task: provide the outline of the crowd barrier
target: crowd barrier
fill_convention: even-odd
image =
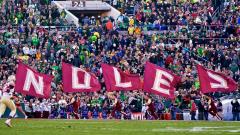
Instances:
[[[231,103],[232,99],[225,99],[222,101],[223,107],[223,112],[219,115],[223,116],[224,120],[228,120],[226,121],[232,120],[232,108]],[[190,110],[185,110],[181,113],[176,113],[176,120],[191,120]],[[131,119],[134,120],[145,120],[145,113],[140,112],[138,113],[132,113],[131,115]],[[159,119],[162,120],[171,120],[171,114],[169,113],[162,113],[164,114],[159,114]],[[5,118],[7,118],[9,113],[10,113],[10,109],[9,111],[8,107],[4,115],[2,116]],[[17,111],[17,113],[16,117],[19,118],[24,118],[23,114]],[[211,120],[217,120],[210,115],[210,113],[208,118],[211,122]],[[91,112],[89,112],[88,116],[91,120],[92,116]],[[99,119],[103,119],[101,113],[99,113]],[[21,105],[23,109],[25,108],[24,103],[21,103]],[[195,118],[198,119],[198,112],[197,110]],[[69,117],[67,118],[70,118],[70,116],[68,113]],[[240,98],[238,101],[240,102]],[[42,116],[44,116],[43,113]],[[71,118],[73,118],[72,116]]]

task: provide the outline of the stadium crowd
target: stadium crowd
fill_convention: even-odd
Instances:
[[[115,0],[111,3],[123,13],[115,20],[111,17],[94,17],[82,16],[78,28],[73,22],[69,22],[65,19],[66,11],[59,12],[58,9],[50,4],[50,0],[19,0],[11,1],[0,0],[1,5],[0,22],[0,89],[2,89],[9,76],[15,74],[17,64],[20,60],[42,73],[54,75],[54,80],[52,83],[52,95],[50,99],[38,99],[33,97],[18,95],[22,103],[24,103],[26,113],[29,118],[71,118],[74,107],[71,104],[71,98],[74,97],[79,105],[79,115],[75,116],[77,118],[99,118],[108,119],[111,111],[111,106],[112,102],[108,97],[105,88],[100,66],[101,62],[108,63],[116,66],[129,73],[140,74],[143,78],[144,65],[147,60],[160,66],[171,70],[175,73],[182,76],[183,80],[182,85],[178,86],[175,100],[171,100],[160,97],[156,95],[152,95],[157,113],[160,117],[164,113],[171,113],[171,119],[176,119],[176,113],[180,113],[186,110],[190,110],[193,121],[197,117],[201,120],[208,120],[209,109],[208,99],[201,98],[201,94],[198,90],[200,86],[195,65],[193,61],[198,60],[209,68],[223,73],[233,78],[239,84],[240,48],[240,2],[236,0],[225,0],[225,2],[214,2],[210,0],[175,0],[174,2],[167,0],[126,1],[126,2]],[[102,87],[101,91],[94,93],[84,93],[64,94],[61,79],[61,61],[67,62],[75,66],[80,67],[95,74],[100,80]],[[136,112],[141,112],[145,110],[145,101],[142,95],[145,94],[140,90],[126,92],[116,92],[118,98],[122,101],[123,109],[126,114],[124,119],[131,119],[131,113]],[[214,93],[209,95],[215,99],[219,112],[222,112],[222,105],[219,99],[225,93]],[[233,109],[234,119],[239,120],[240,105],[235,99],[232,103]],[[133,5],[133,12],[129,16],[129,11]],[[219,7],[219,14],[213,12]],[[44,26],[56,26],[48,29]],[[146,119],[152,119],[147,114]],[[121,118],[120,112],[116,117]],[[195,116],[198,109],[199,115]],[[123,5],[127,5],[125,10]]]

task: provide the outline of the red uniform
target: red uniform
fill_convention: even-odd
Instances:
[[[154,119],[158,119],[158,117],[155,112],[156,110],[153,103],[152,104],[152,100],[150,104],[148,104],[148,109],[147,109],[150,114],[150,115],[154,117]]]
[[[18,97],[17,96],[13,96],[13,97],[16,107],[20,107],[21,105],[20,106],[20,101]]]
[[[74,102],[73,103],[73,109],[75,113],[78,113],[80,105],[80,99],[76,98]]]
[[[118,99],[114,99],[118,101],[117,102],[113,108],[111,115],[116,118],[116,114],[115,116],[117,110],[119,113],[122,111],[122,107],[121,103]]]
[[[18,108],[19,107],[22,105],[20,105],[20,101],[16,101],[15,104]]]
[[[211,115],[216,116],[217,112],[217,106],[216,108],[215,104],[213,100],[211,100],[209,112]]]
[[[76,119],[79,119],[78,113],[79,111],[80,103],[80,99],[78,97],[74,97],[75,100],[74,101],[72,104],[73,108],[73,112]]]
[[[155,112],[155,108],[152,102],[148,105],[148,111],[151,112]]]
[[[120,101],[118,100],[116,104],[115,109],[117,111],[121,111],[122,110],[122,106]]]

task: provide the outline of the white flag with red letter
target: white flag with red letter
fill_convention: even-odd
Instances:
[[[180,77],[174,74],[170,71],[153,64],[149,62],[147,62],[145,66],[144,77],[144,88],[143,86],[144,91],[151,93],[152,93],[163,96],[163,97],[172,98],[170,99],[174,98],[174,92],[176,88],[176,85],[181,81]]]
[[[19,63],[16,75],[16,81],[15,88],[16,92],[22,93],[23,94],[37,97],[42,98],[49,98],[51,93],[51,85],[52,77],[51,75],[47,75],[40,73],[39,74],[36,70],[32,69],[28,66],[23,64],[24,63]]]
[[[229,92],[237,90],[237,84],[233,79],[228,77],[221,73],[216,72],[208,69],[206,69],[202,66],[201,65],[197,65],[198,74],[200,83],[200,89],[202,92],[203,93],[217,92],[218,91],[225,92]]]

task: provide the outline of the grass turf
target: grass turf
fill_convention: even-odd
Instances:
[[[157,135],[161,134],[172,135],[185,135],[189,134],[194,135],[214,135],[218,134],[225,135],[240,135],[240,122],[209,121],[208,122],[200,121],[132,121],[110,120],[105,120],[107,121],[101,120],[44,120],[30,119],[26,120],[20,119],[13,119],[12,123],[14,127],[13,128],[9,128],[4,125],[4,120],[0,120],[0,135]]]

